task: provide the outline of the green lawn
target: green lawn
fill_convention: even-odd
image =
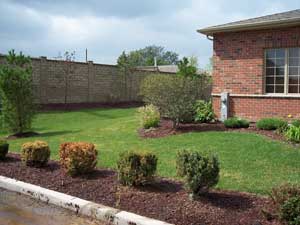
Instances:
[[[58,152],[59,144],[66,141],[88,141],[94,143],[99,151],[99,166],[106,167],[115,168],[117,159],[120,152],[127,150],[149,150],[155,152],[159,158],[158,172],[160,176],[172,177],[176,177],[175,168],[175,159],[176,151],[182,148],[213,152],[218,155],[221,163],[221,178],[217,188],[245,191],[263,194],[267,193],[271,187],[287,182],[297,183],[300,184],[300,150],[287,144],[270,140],[265,137],[254,134],[231,132],[200,132],[190,133],[157,139],[143,139],[139,138],[136,132],[139,126],[138,120],[136,117],[136,109],[94,109],[92,110],[84,110],[73,112],[54,112],[40,113],[34,121],[34,130],[42,134],[38,139],[47,141],[50,145],[53,159],[58,159]],[[21,144],[27,141],[31,141],[37,138],[28,138],[10,141],[12,151],[19,151]],[[8,135],[0,131],[0,136]]]

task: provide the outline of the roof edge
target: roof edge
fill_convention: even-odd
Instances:
[[[223,28],[221,24],[219,27],[207,27],[202,29],[198,29],[197,32],[198,32],[205,35],[212,35],[216,33],[231,32],[238,31],[257,30],[273,28],[286,27],[294,26],[296,25],[300,25],[300,17],[298,18],[284,19],[272,21],[264,22],[259,22],[235,25],[224,25]]]

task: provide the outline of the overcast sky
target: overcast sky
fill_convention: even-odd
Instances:
[[[89,52],[89,60],[100,63],[115,64],[117,58],[123,50],[128,51],[141,48],[153,44],[163,46],[168,50],[172,50],[183,56],[197,56],[200,66],[205,66],[212,53],[212,43],[204,36],[196,32],[197,29],[212,25],[220,24],[233,21],[300,8],[300,0],[256,0],[246,1],[236,0],[232,1],[226,0],[87,0],[83,1],[59,0],[0,0],[0,53],[4,53],[13,48],[35,57],[44,56],[51,58],[56,57],[58,53],[68,50],[76,51],[76,60],[85,60],[85,47]]]

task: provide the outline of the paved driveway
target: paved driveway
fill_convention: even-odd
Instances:
[[[3,225],[109,225],[107,224],[81,217],[79,217],[72,212],[68,210],[63,209],[34,200],[26,196],[0,189],[0,224]]]

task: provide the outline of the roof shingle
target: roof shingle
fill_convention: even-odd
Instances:
[[[278,13],[270,15],[253,18],[219,25],[208,27],[201,29],[198,30],[200,33],[208,35],[213,35],[214,33],[227,32],[246,30],[263,29],[268,28],[288,26],[296,25],[300,25],[300,9],[296,9],[298,10],[287,11],[289,12]]]

